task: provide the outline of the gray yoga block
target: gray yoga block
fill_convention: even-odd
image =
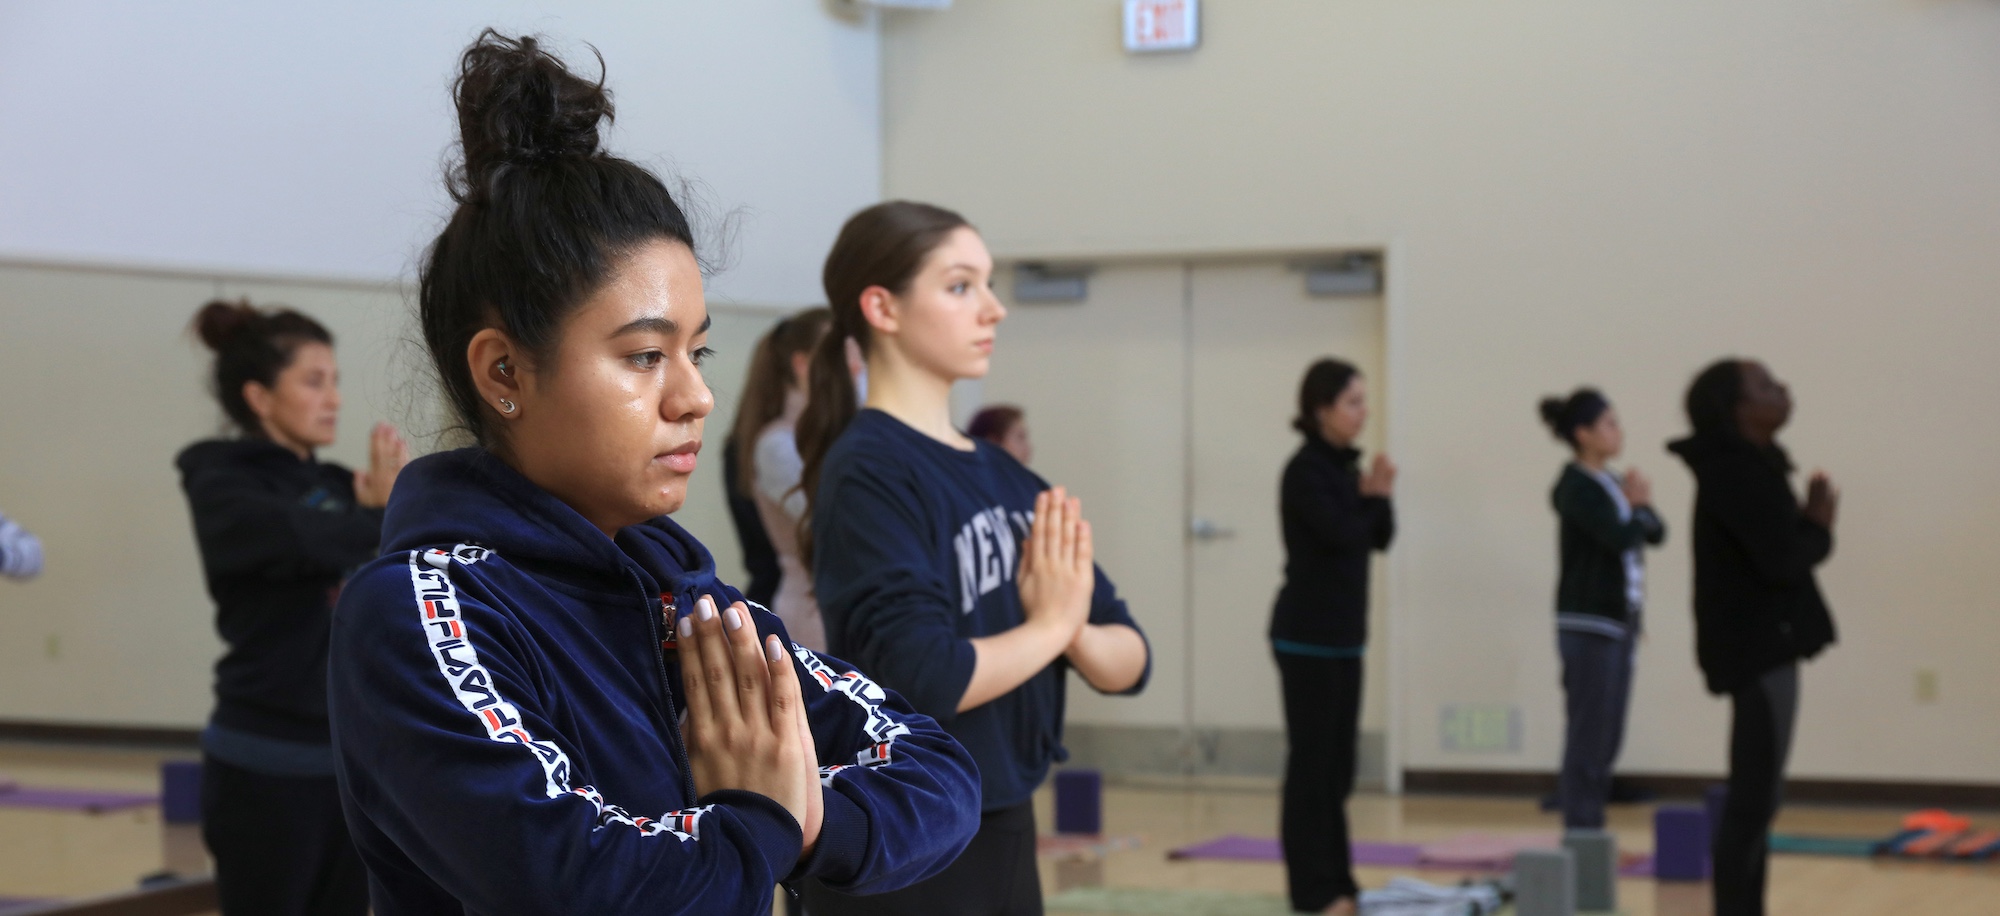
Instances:
[[[1515,859],[1516,916],[1572,916],[1576,913],[1575,880],[1576,871],[1574,854],[1567,848],[1525,850],[1518,852]]]
[[[1572,853],[1575,870],[1575,905],[1581,911],[1604,912],[1616,910],[1617,851],[1615,837],[1602,829],[1571,829],[1563,837],[1563,847]]]

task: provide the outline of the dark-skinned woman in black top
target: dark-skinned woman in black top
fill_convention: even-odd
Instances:
[[[1727,802],[1713,836],[1714,911],[1717,916],[1762,916],[1769,830],[1778,808],[1798,702],[1798,660],[1812,658],[1836,640],[1833,621],[1816,583],[1813,569],[1830,555],[1838,494],[1825,473],[1814,472],[1802,503],[1790,485],[1791,462],[1774,437],[1790,418],[1792,403],[1788,388],[1755,360],[1723,359],[1703,370],[1686,391],[1686,410],[1694,433],[1669,445],[1695,473],[1697,490],[1692,529],[1697,655],[1710,692],[1730,695],[1733,710]]]
[[[1555,609],[1566,713],[1565,746],[1557,793],[1566,829],[1603,829],[1613,765],[1622,743],[1644,598],[1643,546],[1661,544],[1667,531],[1652,507],[1650,481],[1634,467],[1619,475],[1608,464],[1621,453],[1624,435],[1616,412],[1601,392],[1582,387],[1569,396],[1543,399],[1539,408],[1544,423],[1573,450],[1574,460],[1566,463],[1552,492],[1552,504],[1560,519],[1560,570]]]
[[[1368,572],[1371,552],[1387,549],[1395,531],[1391,495],[1397,469],[1384,455],[1376,455],[1365,474],[1360,471],[1356,443],[1367,417],[1365,381],[1354,365],[1328,358],[1311,365],[1302,380],[1294,426],[1306,439],[1284,470],[1280,498],[1287,575],[1274,607],[1270,635],[1281,677],[1288,744],[1281,827],[1291,905],[1297,912],[1354,914],[1358,892],[1351,866],[1345,802],[1352,789],[1368,610]]]

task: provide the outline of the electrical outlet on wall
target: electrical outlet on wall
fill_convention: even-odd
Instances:
[[[1939,696],[1939,675],[1935,669],[1918,669],[1915,674],[1915,700],[1921,704],[1928,704],[1937,703]]]

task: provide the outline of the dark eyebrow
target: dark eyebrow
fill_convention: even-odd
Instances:
[[[635,333],[650,332],[672,337],[680,332],[680,324],[670,319],[659,316],[648,316],[628,323],[617,329],[611,336],[615,338]],[[712,316],[706,316],[696,334],[706,333],[712,325]]]

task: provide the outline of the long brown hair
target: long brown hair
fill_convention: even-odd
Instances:
[[[855,339],[865,359],[872,345],[871,330],[860,308],[860,296],[869,288],[879,286],[899,295],[920,271],[926,259],[955,231],[971,224],[956,212],[929,204],[891,200],[863,209],[844,224],[827,258],[822,275],[833,324],[815,350],[810,364],[808,403],[797,425],[797,441],[803,463],[802,484],[808,507],[801,519],[798,539],[802,559],[810,565],[812,553],[811,525],[823,462],[829,449],[857,413],[856,391],[847,366],[845,340]]]
[[[783,413],[787,393],[793,383],[791,366],[794,355],[811,352],[825,334],[831,319],[830,309],[815,306],[777,322],[758,342],[753,351],[730,436],[736,450],[739,495],[749,495],[755,477],[756,440],[762,428]]]

